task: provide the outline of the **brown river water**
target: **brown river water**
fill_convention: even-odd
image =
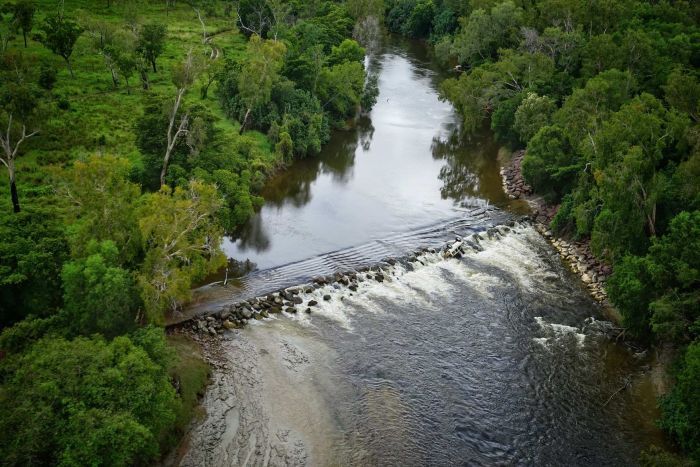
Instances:
[[[436,89],[441,77],[421,44],[393,40],[368,66],[379,74],[380,92],[376,108],[351,131],[337,132],[319,156],[302,160],[269,181],[264,193],[267,202],[236,239],[227,240],[224,246],[229,256],[254,262],[258,269],[241,279],[202,287],[190,313],[220,309],[220,305],[310,281],[313,276],[381,264],[387,280],[361,282],[357,291],[329,284],[304,296],[319,302],[312,313],[280,314],[210,340],[206,350],[216,365],[203,405],[208,415],[191,430],[179,461],[180,465],[635,465],[641,450],[664,441],[653,420],[658,416],[649,357],[610,340],[605,332],[611,324],[551,247],[530,225],[519,225],[457,260],[426,252],[413,265],[380,263],[387,257],[401,257],[425,247],[437,247],[457,235],[472,234],[503,223],[523,212],[524,206],[508,199],[502,191],[495,142],[486,134],[466,141],[459,137],[458,119],[449,103],[439,101]],[[628,389],[610,397],[629,382]]]

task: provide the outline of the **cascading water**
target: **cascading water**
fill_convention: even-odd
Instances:
[[[209,416],[193,433],[184,465],[561,465],[627,465],[635,463],[641,448],[658,437],[649,403],[650,383],[644,362],[633,358],[630,351],[608,340],[599,310],[549,246],[532,227],[516,227],[499,239],[480,241],[481,251],[470,250],[461,259],[445,258],[439,253],[424,253],[411,262],[383,267],[384,282],[364,279],[355,291],[332,283],[304,294],[297,313],[286,313],[225,335],[210,351],[218,363],[213,385],[203,402]],[[630,390],[606,403],[627,376],[634,380]],[[310,314],[303,312],[309,299],[319,301]]]

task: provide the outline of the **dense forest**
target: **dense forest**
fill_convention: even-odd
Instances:
[[[365,54],[376,47],[381,30],[431,42],[436,58],[456,73],[440,87],[462,117],[465,136],[489,127],[503,146],[528,149],[522,166],[526,179],[547,202],[559,207],[551,228],[561,236],[589,240],[594,252],[614,268],[607,289],[630,337],[647,345],[673,347],[678,357],[672,370],[676,384],[661,402],[663,426],[689,460],[652,449],[642,459],[647,465],[679,465],[700,461],[700,81],[700,4],[690,1],[599,0],[239,0],[151,0],[0,0],[0,160],[9,179],[0,186],[0,458],[3,465],[128,465],[152,463],[173,447],[194,415],[198,394],[206,383],[208,369],[192,342],[165,334],[161,325],[189,301],[192,286],[227,263],[219,247],[223,234],[233,232],[263,204],[259,192],[266,178],[293,160],[318,153],[334,128],[343,128],[377,101],[377,80],[364,69]]]
[[[453,103],[463,118],[464,131],[469,134],[489,125],[502,145],[527,149],[522,168],[525,178],[546,201],[559,207],[551,228],[560,235],[589,241],[595,254],[614,267],[607,288],[612,301],[621,313],[628,336],[647,344],[672,346],[678,353],[674,388],[661,402],[663,417],[660,423],[694,462],[700,462],[700,86],[700,3],[690,1],[584,0],[479,1],[397,0],[387,5],[386,26],[395,32],[432,41],[437,59],[460,70],[459,76],[442,83],[442,96]],[[645,462],[674,464],[672,457],[650,453]]]
[[[0,159],[8,177],[0,190],[0,451],[1,465],[127,465],[151,463],[174,445],[193,416],[198,394],[206,383],[208,370],[193,343],[176,336],[166,337],[161,324],[188,301],[193,284],[226,265],[220,247],[222,234],[236,230],[263,202],[257,193],[268,175],[293,160],[317,153],[328,139],[331,129],[346,126],[358,113],[368,111],[377,97],[376,79],[366,76],[363,47],[351,37],[357,20],[345,3],[325,1],[158,1],[18,0],[0,3]]]

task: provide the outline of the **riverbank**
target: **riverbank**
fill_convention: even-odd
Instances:
[[[604,307],[614,320],[620,323],[621,317],[609,301],[605,288],[606,281],[612,272],[611,266],[598,260],[592,253],[589,240],[579,241],[573,241],[557,236],[551,232],[549,226],[559,207],[558,205],[550,205],[545,202],[542,197],[535,195],[532,189],[524,180],[521,167],[525,154],[525,150],[518,150],[511,154],[510,158],[501,161],[502,167],[500,171],[503,183],[503,189],[511,199],[523,199],[530,205],[537,230],[553,245],[569,268],[578,275],[593,298]]]

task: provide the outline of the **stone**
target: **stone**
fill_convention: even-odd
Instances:
[[[213,336],[216,336],[217,334],[216,328],[215,330],[214,327],[209,327],[208,330],[209,334]]]
[[[354,292],[357,291],[358,287],[356,284],[351,284],[349,287],[350,290]]]
[[[241,316],[246,319],[250,319],[253,317],[254,313],[250,309],[246,308],[244,308],[241,312]]]
[[[307,314],[311,314],[311,308],[309,308],[307,307],[305,311]]]
[[[272,313],[278,314],[282,312],[282,308],[279,306],[274,306],[269,310],[271,314]]]
[[[295,304],[301,304],[303,303],[303,299],[301,297],[295,296],[294,296],[291,301]]]
[[[230,330],[236,328],[236,325],[232,322],[227,319],[223,321],[223,327]]]
[[[314,306],[315,306],[319,303],[315,300],[310,300],[307,304],[309,307]],[[307,309],[308,311],[308,308]]]
[[[326,301],[330,301],[331,299],[331,295],[327,294],[323,296],[323,300]]]

